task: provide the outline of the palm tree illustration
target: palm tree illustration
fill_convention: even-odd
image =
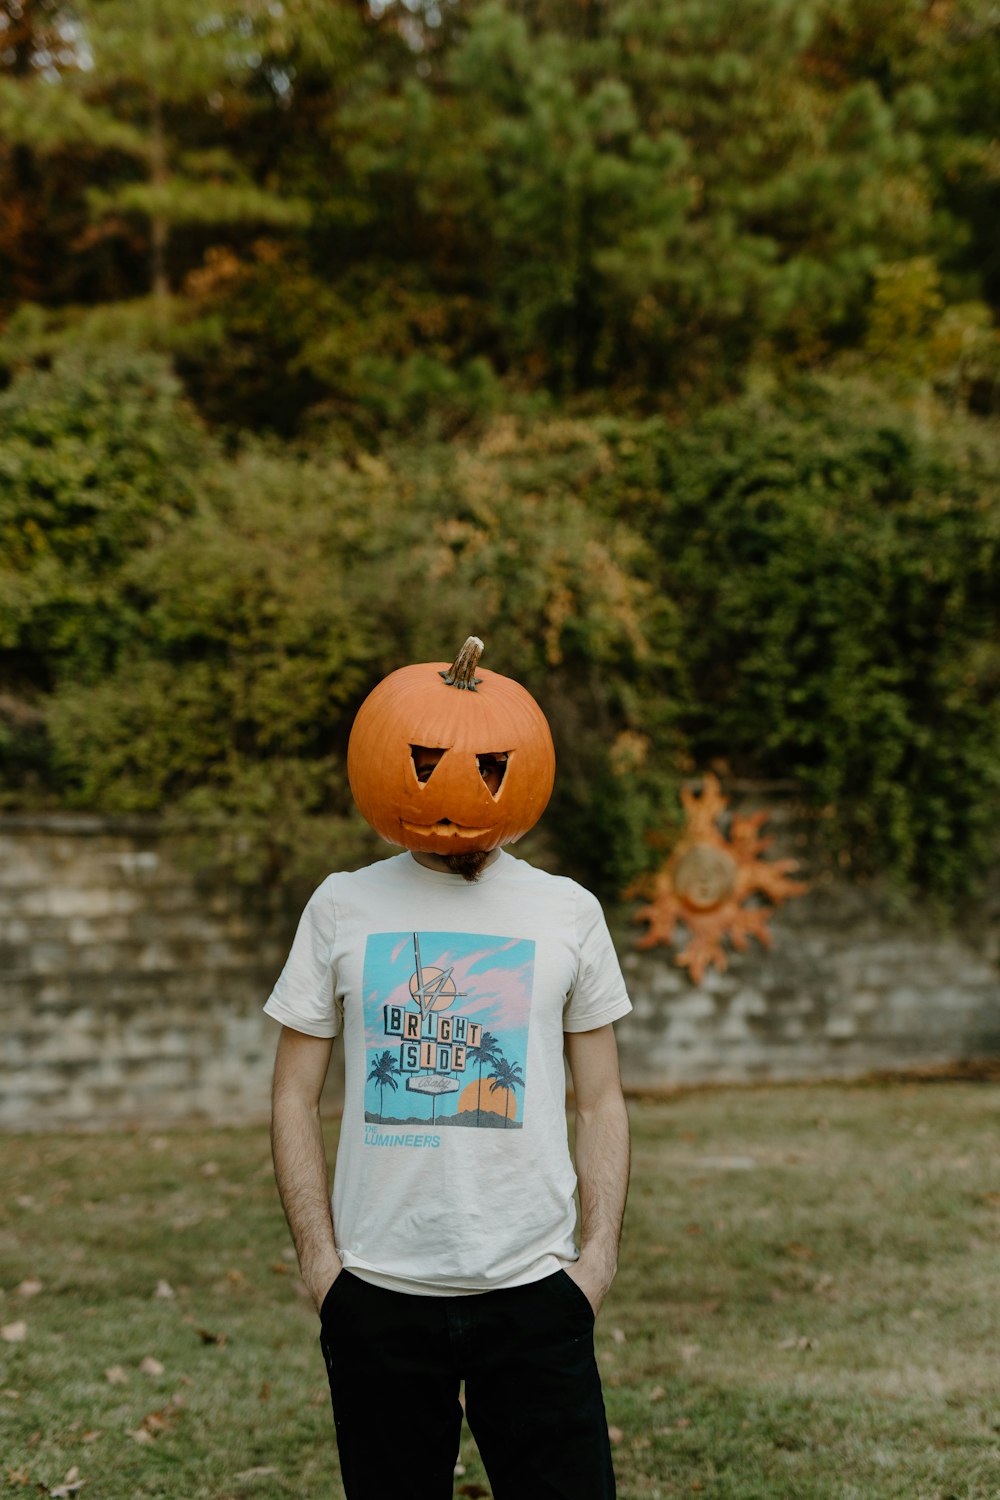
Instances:
[[[388,1085],[395,1092],[398,1086],[395,1079],[392,1075],[398,1071],[397,1063],[391,1051],[385,1050],[376,1058],[366,1081],[373,1081],[378,1084],[380,1096],[379,1123],[382,1124],[384,1086]]]
[[[510,1099],[515,1088],[519,1086],[524,1087],[524,1079],[520,1069],[520,1064],[510,1062],[500,1054],[494,1064],[494,1071],[491,1078],[490,1093],[502,1089],[507,1091],[505,1102],[505,1129],[507,1127]]]
[[[479,1074],[477,1096],[477,1128],[481,1122],[481,1091],[483,1070],[484,1066],[491,1068],[502,1058],[499,1040],[489,1031],[482,1031],[478,1047],[468,1047],[468,1055],[478,1064]]]

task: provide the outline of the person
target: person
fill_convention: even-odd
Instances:
[[[348,1500],[443,1500],[452,1495],[463,1407],[497,1500],[606,1500],[616,1492],[593,1323],[615,1275],[629,1170],[629,1132],[612,1024],[632,1008],[601,909],[584,887],[518,860],[504,848],[538,816],[551,791],[554,760],[547,723],[527,691],[496,673],[475,674],[482,643],[472,636],[458,680],[435,663],[401,669],[375,688],[355,720],[347,762],[353,793],[366,817],[405,851],[356,871],[331,875],[313,892],[265,1011],[280,1024],[273,1080],[272,1139],[276,1179],[305,1284],[318,1310],[344,1487]],[[331,1202],[319,1104],[335,1036],[345,1044],[345,1096]],[[564,1055],[575,1099],[575,1151],[568,1150]],[[442,705],[456,720],[427,722]],[[575,1245],[577,1182],[580,1196],[580,1245]],[[430,804],[436,777],[446,804]],[[504,711],[502,685],[519,695]],[[467,748],[487,733],[504,741]]]

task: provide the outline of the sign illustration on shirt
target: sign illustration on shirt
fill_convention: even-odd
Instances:
[[[366,1047],[365,1118],[368,1125],[518,1129],[523,1123],[528,1031],[534,967],[534,941],[466,933],[371,933],[366,944],[363,984]]]

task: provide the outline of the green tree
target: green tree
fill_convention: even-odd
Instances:
[[[511,383],[545,386],[562,395],[609,387],[629,402],[723,394],[739,384],[752,362],[812,363],[857,339],[873,270],[881,261],[919,252],[931,232],[932,206],[920,150],[920,116],[909,97],[894,105],[871,78],[827,80],[813,50],[821,16],[820,0],[754,0],[735,9],[725,0],[673,0],[588,6],[573,19],[564,4],[502,4],[489,0],[465,9],[465,24],[426,60],[423,79],[368,75],[337,114],[343,154],[368,203],[378,201],[384,240],[421,245],[421,263],[441,295],[460,285],[473,299],[466,349],[484,353]]]
[[[62,66],[51,66],[51,49],[36,50],[31,64],[0,75],[0,120],[8,140],[43,157],[87,148],[91,155],[86,192],[92,219],[104,235],[130,234],[133,223],[144,229],[148,246],[148,285],[163,320],[171,290],[172,245],[181,232],[194,228],[216,232],[234,226],[299,229],[310,215],[306,202],[269,184],[261,162],[229,144],[240,145],[240,126],[259,120],[264,105],[274,109],[289,86],[290,57],[319,52],[332,72],[336,42],[347,52],[357,23],[347,8],[305,0],[291,8],[255,0],[221,0],[209,13],[194,0],[83,0],[59,9]]]
[[[702,359],[737,369],[748,360],[783,358],[808,363],[853,340],[873,269],[884,256],[895,259],[925,242],[932,210],[920,165],[918,138],[907,112],[897,112],[873,79],[847,80],[832,88],[824,74],[822,50],[815,47],[821,6],[790,0],[754,0],[735,9],[723,0],[673,0],[653,8],[638,1],[615,8],[613,26],[633,56],[631,71],[641,108],[668,121],[687,144],[691,177],[697,188],[683,250],[665,269],[659,296],[682,306]]]
[[[662,1],[470,0],[440,8],[380,7],[377,14],[344,0],[225,0],[208,15],[191,0],[83,0],[11,2],[0,63],[0,180],[11,192],[0,240],[3,309],[30,295],[51,306],[120,304],[155,286],[160,319],[131,308],[134,340],[172,349],[191,392],[219,425],[298,433],[307,416],[374,452],[384,432],[432,429],[449,437],[483,424],[517,392],[541,392],[584,408],[664,408],[680,416],[741,388],[764,368],[816,367],[851,349],[894,381],[871,331],[927,312],[913,269],[923,265],[941,300],[940,328],[918,354],[956,402],[992,410],[1000,380],[988,308],[997,307],[995,136],[1000,29],[988,0],[929,6],[881,0],[666,0]],[[64,337],[95,340],[110,327],[62,314]],[[51,347],[19,323],[20,362]]]
[[[997,170],[995,145],[1000,119],[1000,20],[990,0],[959,0],[947,5],[896,4],[893,0],[851,0],[823,5],[813,54],[833,82],[849,86],[864,80],[872,80],[897,111],[919,127],[925,178],[934,198],[934,220],[925,247],[946,272],[946,293],[962,302],[984,296],[995,309],[1000,301],[1000,260],[994,228],[1000,208],[1000,174]]]
[[[63,282],[66,244],[80,227],[65,211],[65,199],[74,197],[73,168],[79,169],[78,159],[64,173],[54,174],[42,170],[33,150],[8,130],[0,138],[0,198],[5,208],[0,220],[0,314],[6,314],[22,300],[34,300],[58,290]],[[41,71],[51,75],[73,63],[74,55],[67,39],[68,11],[59,0],[6,0],[0,7],[0,99],[13,95]]]

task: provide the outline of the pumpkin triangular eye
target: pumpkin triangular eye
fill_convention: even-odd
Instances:
[[[445,748],[410,745],[411,759],[418,782],[423,785],[427,783],[436,767],[446,752]]]
[[[509,760],[510,752],[488,752],[477,755],[477,763],[481,778],[495,800],[498,795],[506,773]]]

